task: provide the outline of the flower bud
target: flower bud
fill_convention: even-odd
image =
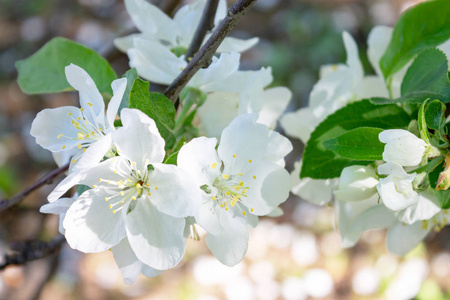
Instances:
[[[341,174],[339,183],[339,187],[334,193],[337,199],[343,201],[360,201],[365,200],[370,198],[377,193],[376,185],[378,184],[378,177],[373,168],[369,166],[362,166],[357,165],[344,168]]]
[[[447,190],[450,186],[450,156],[446,156],[445,165],[445,169],[439,175],[439,177],[436,186],[435,190]]]

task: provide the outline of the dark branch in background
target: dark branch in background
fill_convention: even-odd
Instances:
[[[224,19],[214,31],[211,36],[195,55],[186,67],[165,91],[164,93],[174,104],[177,99],[181,91],[199,69],[208,67],[211,62],[213,56],[221,43],[229,33],[233,29],[240,19],[257,0],[239,0],[229,8],[227,15]]]
[[[219,1],[220,0],[208,0],[205,6],[202,16],[190,45],[186,53],[186,60],[188,60],[194,56],[196,52],[200,49],[202,43],[208,31],[213,29],[214,25],[214,21]]]
[[[24,199],[30,193],[44,185],[49,184],[53,181],[52,180],[60,174],[65,172],[69,167],[69,162],[67,164],[61,167],[54,170],[41,178],[28,187],[24,190],[18,194],[9,199],[0,199],[0,212],[18,203]]]
[[[15,242],[11,244],[11,249],[17,253],[5,255],[3,261],[0,265],[0,270],[4,270],[7,266],[12,265],[22,265],[28,262],[45,257],[53,253],[60,248],[65,239],[64,235],[59,235],[49,242],[45,242],[40,240],[36,240],[20,242]]]
[[[175,9],[179,4],[182,1],[180,0],[162,0],[161,2],[160,0],[159,8],[165,13],[169,16],[172,15],[172,14]]]

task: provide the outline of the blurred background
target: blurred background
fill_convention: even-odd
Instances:
[[[292,195],[282,206],[286,214],[278,218],[262,218],[257,228],[251,231],[249,249],[245,259],[237,267],[230,268],[223,266],[208,252],[202,231],[200,241],[189,240],[185,257],[179,265],[156,278],[139,277],[135,284],[130,286],[124,284],[110,252],[86,255],[71,249],[65,244],[59,253],[21,266],[12,266],[0,273],[0,299],[193,299],[206,300],[229,299],[295,300],[312,299],[450,299],[450,232],[448,228],[430,234],[426,241],[405,257],[398,257],[387,253],[385,246],[385,231],[368,231],[356,246],[350,249],[342,249],[335,227],[334,210],[330,207],[316,207]],[[40,148],[29,134],[31,122],[40,109],[79,104],[76,93],[66,93],[38,96],[28,96],[22,93],[16,82],[17,75],[14,64],[17,60],[28,57],[53,37],[58,36],[69,38],[96,50],[106,56],[120,77],[128,68],[127,57],[113,50],[111,40],[132,30],[133,26],[121,0],[0,0],[0,196],[8,199],[56,167],[49,152]],[[262,42],[242,56],[242,69],[258,69],[262,66],[272,66],[276,85],[289,86],[294,95],[288,110],[295,110],[308,104],[308,96],[319,75],[319,68],[322,64],[345,62],[345,54],[341,34],[343,30],[349,31],[357,41],[366,73],[373,73],[366,56],[366,38],[373,25],[394,25],[401,11],[420,1],[391,0],[259,0],[231,34],[243,38],[258,36]],[[18,205],[0,213],[0,257],[11,252],[12,242],[33,239],[49,240],[57,234],[58,220],[57,216],[40,214],[39,207],[44,204],[54,185],[48,185],[33,193]],[[299,140],[293,140],[296,154],[289,156],[287,168],[291,170],[294,161],[299,159],[303,146]],[[152,1],[171,14],[179,1],[168,0]]]

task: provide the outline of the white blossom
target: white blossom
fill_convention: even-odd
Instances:
[[[402,166],[416,166],[420,164],[424,156],[428,146],[425,141],[406,130],[398,129],[383,130],[379,135],[379,139],[381,142],[386,144],[383,153],[383,161],[400,164]]]
[[[385,206],[394,211],[399,211],[417,203],[418,199],[418,194],[414,189],[412,183],[417,174],[415,173],[411,174],[407,174],[401,165],[391,162],[378,166],[378,173],[381,175],[388,175],[384,178],[380,178],[377,188],[379,194]]]
[[[369,166],[362,166],[357,165],[344,168],[339,179],[339,187],[334,193],[337,199],[343,201],[359,201],[368,199],[377,194],[377,190],[376,187],[378,183],[378,177],[376,173],[374,168]]]
[[[91,77],[81,68],[72,64],[65,68],[66,78],[70,85],[79,92],[81,108],[67,106],[51,109],[45,109],[38,113],[32,125],[30,134],[36,138],[36,142],[44,148],[56,153],[55,160],[60,164],[67,162],[71,155],[74,155],[71,161],[71,171],[80,170],[99,162],[110,149],[112,141],[111,133],[115,130],[114,121],[126,87],[127,80],[124,78],[113,81],[111,85],[114,95],[110,101],[105,116],[105,109],[104,100]]]
[[[270,214],[281,203],[287,199],[289,192],[289,173],[277,163],[293,148],[287,139],[276,133],[271,133],[266,126],[256,123],[258,116],[254,114],[245,114],[239,116],[223,131],[217,151],[214,149],[218,141],[214,138],[197,137],[183,146],[178,155],[178,165],[187,172],[196,181],[196,185],[202,188],[203,205],[195,217],[198,224],[202,226],[207,232],[206,242],[209,248],[219,261],[230,267],[242,260],[246,252],[248,243],[248,226],[255,227],[258,221],[258,216]]]
[[[199,192],[185,172],[174,165],[161,164],[165,156],[164,141],[158,131],[154,121],[138,110],[132,109],[123,109],[121,115],[123,126],[114,133],[114,140],[119,156],[108,159],[90,169],[70,175],[58,185],[48,198],[51,202],[56,200],[74,184],[83,184],[91,188],[82,194],[69,208],[63,223],[67,241],[71,247],[87,253],[106,251],[127,239],[132,250],[139,261],[153,269],[164,270],[175,266],[184,254],[185,242],[183,236],[185,225],[185,217],[194,215],[199,209]]]

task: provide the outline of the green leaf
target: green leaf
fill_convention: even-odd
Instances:
[[[426,123],[429,129],[430,128],[439,131],[445,126],[445,112],[446,108],[445,104],[444,104],[438,100],[435,100],[428,104],[428,105],[425,111],[425,117]]]
[[[385,77],[388,78],[399,70],[418,53],[429,47],[434,47],[444,42],[450,38],[450,5],[450,1],[446,0],[439,0],[435,1],[427,1],[419,4],[405,11],[399,19],[394,29],[391,41],[379,64]]]
[[[308,177],[315,179],[323,179],[339,177],[341,172],[345,167],[358,164],[365,165],[369,163],[368,161],[352,160],[338,157],[334,152],[325,148],[323,142],[337,137],[346,133],[351,130],[364,126],[380,128],[381,129],[406,128],[411,120],[408,114],[401,108],[395,104],[385,105],[375,105],[366,100],[362,100],[350,104],[330,115],[320,124],[316,128],[307,142],[303,156],[303,161],[301,173],[301,178]]]
[[[170,164],[177,165],[177,158],[179,151],[176,151],[167,158],[164,163],[166,164]]]
[[[331,150],[340,157],[352,160],[360,160],[371,161],[382,160],[382,154],[384,150],[384,144],[380,142],[378,137],[379,133],[383,131],[383,129],[370,127],[361,127],[349,131],[333,139],[323,142],[323,146],[327,149]]]
[[[437,49],[427,49],[419,54],[408,69],[402,82],[401,89],[401,97],[395,99],[379,98],[370,98],[371,102],[375,104],[402,103],[421,103],[427,99],[438,99],[445,103],[450,103],[450,82],[448,76],[448,64],[446,55],[441,51]]]
[[[443,52],[437,49],[427,49],[419,54],[408,69],[401,86],[401,92],[402,98],[412,98],[407,101],[412,102],[422,101],[428,98],[439,99],[445,103],[450,102],[450,82],[448,78],[448,64],[446,56]]]
[[[426,121],[425,114],[425,108],[427,104],[428,101],[426,99],[421,105],[418,113],[418,117],[417,119],[419,128],[420,138],[422,138],[425,142],[429,144],[430,142],[430,138],[428,128]]]
[[[444,169],[445,162],[442,162],[436,169],[430,173],[429,174],[429,180],[431,188],[433,188],[433,192],[434,194],[437,198],[442,209],[449,209],[450,207],[450,190],[441,190],[437,191],[435,190],[439,176],[439,175]]]
[[[120,117],[121,110],[124,108],[128,108],[129,107],[129,103],[130,93],[135,80],[135,79],[139,78],[139,76],[136,69],[134,68],[133,68],[129,70],[122,76],[127,79],[127,86],[120,104],[118,112]]]
[[[91,76],[100,92],[112,95],[111,82],[117,78],[113,70],[106,60],[96,52],[72,41],[59,37],[57,37],[48,42],[38,51],[27,59],[21,60],[16,62],[16,67],[18,71],[18,83],[24,93],[31,94],[53,93],[72,90],[73,89],[66,80],[65,71],[65,67],[72,63],[82,68]]]
[[[149,82],[140,79],[136,79],[130,92],[129,105],[130,108],[137,108],[146,114],[155,121],[159,131],[166,142],[165,148],[166,150],[170,149],[174,146],[176,139],[172,129],[174,128],[175,123],[174,119],[176,112],[175,107],[169,99],[163,95],[158,93],[149,93]]]

